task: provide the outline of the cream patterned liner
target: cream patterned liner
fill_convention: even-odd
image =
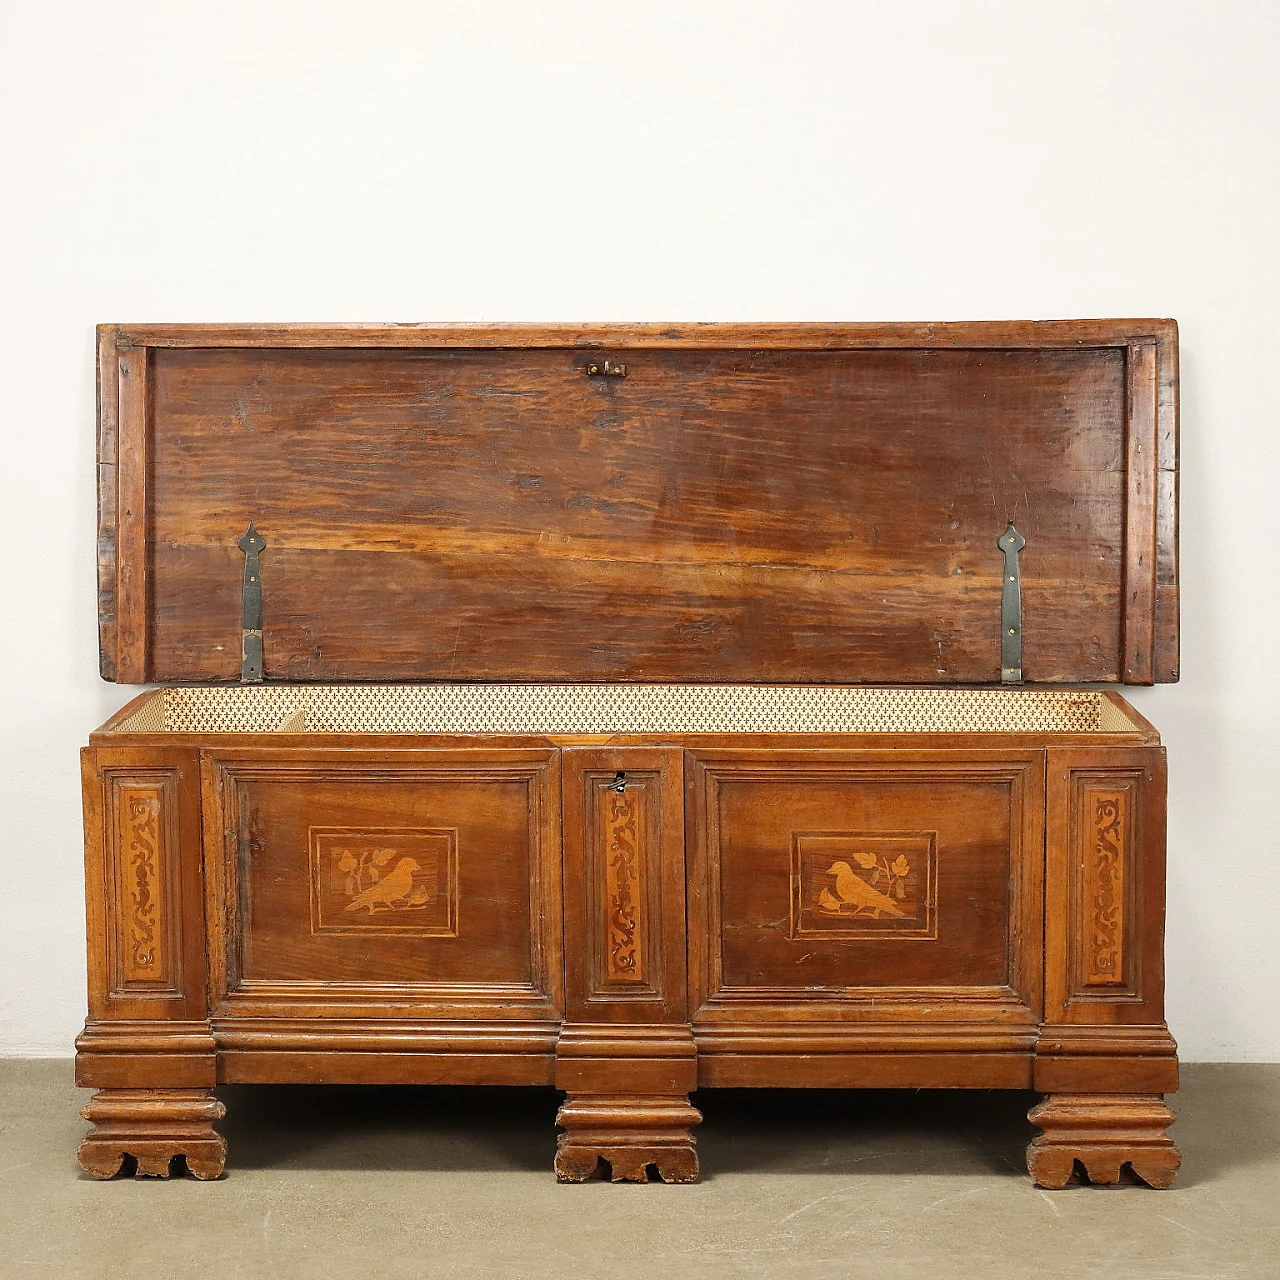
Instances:
[[[158,689],[136,712],[115,727],[115,732],[251,733],[279,731],[316,733],[671,734],[722,733],[1084,733],[1133,732],[1136,727],[1113,702],[1097,691],[942,690],[830,687],[652,685],[454,685],[264,686]]]

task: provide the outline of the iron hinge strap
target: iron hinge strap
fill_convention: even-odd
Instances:
[[[1018,556],[1027,543],[1010,520],[1004,533],[997,541],[997,545],[1005,554],[1002,589],[1001,628],[1001,683],[1021,683],[1023,679],[1022,634],[1023,627],[1020,573]]]
[[[250,520],[248,528],[237,544],[245,556],[242,593],[242,658],[241,679],[242,683],[261,683],[263,679],[263,602],[259,554],[267,545]]]

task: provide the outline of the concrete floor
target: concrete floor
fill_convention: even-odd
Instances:
[[[1176,1133],[1185,1156],[1178,1189],[1074,1187],[1049,1194],[1030,1185],[1022,1159],[1030,1094],[716,1092],[700,1094],[703,1179],[697,1186],[557,1185],[551,1172],[556,1096],[551,1091],[244,1087],[219,1090],[228,1107],[229,1169],[223,1181],[90,1181],[74,1166],[81,1100],[67,1061],[0,1061],[0,1276],[66,1280],[165,1277],[531,1278],[540,1277],[835,1277],[1078,1280],[1280,1279],[1280,1066],[1187,1066]]]

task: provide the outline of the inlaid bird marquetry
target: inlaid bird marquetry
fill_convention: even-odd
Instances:
[[[99,330],[97,585],[100,672],[139,694],[91,736],[83,756],[89,1017],[77,1041],[76,1083],[96,1090],[79,1161],[94,1176],[222,1173],[216,1083],[528,1086],[563,1093],[554,1168],[561,1179],[695,1180],[696,1090],[865,1088],[1046,1091],[1028,1164],[1038,1184],[1059,1188],[1077,1175],[1170,1184],[1179,1161],[1163,1097],[1177,1088],[1177,1055],[1163,1012],[1167,766],[1158,733],[1120,693],[1178,678],[1177,327],[1170,319],[1055,322],[561,325],[103,325]],[[563,1271],[576,1251],[573,1231],[556,1232]],[[1120,257],[1141,243],[1146,223],[1134,215]],[[787,1250],[802,1268],[816,1232]],[[1031,1241],[1024,1272],[1053,1251]]]
[[[404,934],[425,937],[455,937],[457,901],[457,836],[449,829],[403,827],[311,828],[307,834],[311,877],[311,925],[313,934],[381,935]]]
[[[366,910],[372,915],[378,910],[390,910],[410,908],[424,905],[430,900],[430,891],[424,883],[414,883],[422,875],[422,867],[416,859],[402,856],[392,870],[379,878],[377,870],[371,864],[367,871],[373,882],[355,895],[345,908],[347,912]],[[380,849],[373,852],[372,864],[387,864],[396,853],[395,849]]]
[[[827,914],[867,914],[875,918],[902,917],[905,913],[890,897],[876,889],[854,871],[848,862],[840,861],[832,864],[826,873],[835,877],[834,891],[823,886],[818,895],[817,911]],[[874,855],[866,855],[875,867]]]

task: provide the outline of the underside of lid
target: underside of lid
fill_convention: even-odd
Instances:
[[[1176,508],[1176,328],[1170,320],[913,325],[475,326],[104,326],[100,331],[100,615],[103,676],[124,682],[235,682],[250,676],[259,633],[265,681],[421,681],[999,684],[1014,651],[1028,683],[1147,682],[1177,679]],[[1012,521],[1022,549],[997,546]]]

